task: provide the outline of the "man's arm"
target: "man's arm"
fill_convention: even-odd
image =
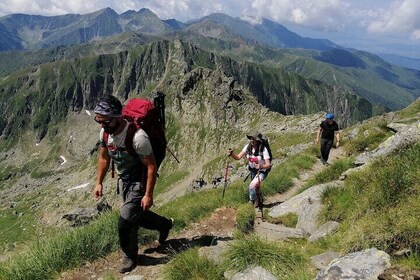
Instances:
[[[228,155],[235,159],[235,160],[239,160],[240,159],[244,156],[245,152],[242,151],[238,154],[233,153],[233,152],[230,148],[228,151]]]
[[[264,159],[264,164],[256,164],[256,169],[267,169],[271,167],[271,160],[269,159]]]
[[[141,159],[142,163],[146,166],[147,172],[146,190],[145,193],[144,197],[142,199],[141,204],[143,208],[145,211],[149,209],[153,204],[153,197],[154,187],[156,182],[157,172],[157,167],[154,156],[153,155],[146,156]]]
[[[318,144],[320,140],[321,134],[323,130],[321,127],[320,127],[317,133],[316,144]]]
[[[102,189],[103,191],[103,186],[102,184],[110,165],[110,157],[108,153],[107,148],[103,147],[100,148],[98,163],[97,174],[96,184],[95,187],[93,191],[93,196],[97,199],[101,198],[103,194]]]
[[[335,134],[336,136],[336,147],[338,148],[340,144],[340,132],[338,129]]]

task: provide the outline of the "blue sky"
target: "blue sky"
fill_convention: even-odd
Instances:
[[[302,36],[316,38],[325,38],[343,46],[351,47],[376,53],[392,53],[411,57],[420,58],[420,0],[215,0],[209,1],[195,0],[67,0],[1,0],[0,5],[0,16],[15,13],[35,14],[49,16],[72,13],[85,14],[107,7],[112,7],[118,14],[130,9],[136,11],[142,8],[149,8],[162,19],[174,18],[183,22],[216,12],[220,12],[235,17],[240,17],[252,22],[258,22],[262,17],[270,19],[282,24]]]

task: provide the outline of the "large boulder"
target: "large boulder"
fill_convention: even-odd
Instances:
[[[371,248],[363,251],[352,253],[334,260],[329,265],[325,270],[319,272],[315,280],[339,280],[343,279],[354,280],[377,280],[379,275],[383,273],[388,268],[391,266],[390,261],[390,256],[386,253],[375,248]]]
[[[367,163],[372,160],[381,156],[385,156],[390,154],[395,151],[399,150],[404,147],[420,141],[420,128],[419,124],[409,125],[392,123],[387,126],[393,130],[398,132],[389,138],[372,151],[363,153],[356,158],[355,165],[362,165]]]

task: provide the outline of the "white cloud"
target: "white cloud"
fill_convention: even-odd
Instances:
[[[252,0],[250,5],[253,9],[244,9],[243,14],[254,13],[256,16],[269,18],[279,22],[287,22],[326,31],[331,30],[340,30],[347,23],[346,12],[348,5],[345,1],[339,0],[297,0],[293,1],[287,0]]]
[[[416,0],[405,0],[403,1],[395,1],[390,5],[388,9],[382,12],[382,14],[378,15],[378,18],[371,23],[368,27],[368,31],[374,33],[402,33],[411,34],[411,38],[416,40],[420,40],[420,1]]]
[[[387,33],[392,32],[406,35],[407,38],[419,39],[420,29],[420,0],[373,0],[367,1],[361,0],[221,0],[204,1],[200,0],[70,0],[66,1],[60,0],[1,0],[0,5],[0,16],[13,13],[37,14],[51,16],[72,13],[84,14],[93,12],[106,7],[110,7],[118,13],[122,13],[128,10],[139,10],[143,8],[148,8],[162,19],[173,18],[184,21],[201,17],[217,11],[235,17],[240,17],[254,23],[264,17],[285,24],[290,23],[320,31],[340,31],[349,26],[357,26],[362,27],[373,33]]]

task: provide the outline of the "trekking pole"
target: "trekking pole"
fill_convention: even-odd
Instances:
[[[178,159],[173,153],[167,145],[166,148],[166,149],[172,156],[177,162],[177,163],[181,163],[180,162]]]
[[[243,182],[246,182],[249,177],[251,173],[249,172],[245,178]]]
[[[164,127],[166,126],[165,113],[165,105],[164,101],[165,95],[163,92],[159,91],[155,94],[153,101],[153,103],[155,107],[158,111],[158,115],[159,121],[163,126]]]
[[[224,198],[225,190],[227,186],[228,175],[229,171],[229,156],[231,155],[229,155],[226,160],[226,166],[224,180],[224,187],[222,193],[222,199]]]
[[[155,108],[157,109],[159,122],[162,126],[162,127],[164,130],[166,126],[165,111],[165,105],[164,98],[165,100],[165,95],[163,92],[159,91],[155,94],[153,101]],[[166,143],[165,142],[166,149],[179,164],[180,162],[179,160],[170,149]]]

